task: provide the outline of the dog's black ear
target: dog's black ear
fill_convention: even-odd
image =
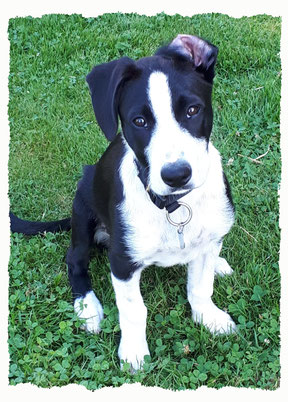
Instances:
[[[203,74],[204,78],[208,81],[212,83],[214,76],[214,68],[216,61],[218,52],[218,48],[209,42],[196,36],[188,35],[184,34],[180,34],[170,43],[169,47],[174,49],[178,52],[185,57],[189,57],[195,66],[195,70]]]
[[[118,112],[119,90],[123,81],[128,74],[135,62],[131,59],[127,57],[123,57],[123,58],[99,65],[94,67],[91,72],[87,75],[86,80],[89,86],[93,108],[98,123],[108,140],[111,141],[115,138],[118,128]]]

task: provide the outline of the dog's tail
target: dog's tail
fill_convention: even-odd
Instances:
[[[71,218],[62,219],[57,221],[45,222],[28,221],[20,219],[11,212],[9,212],[11,232],[21,233],[27,235],[33,235],[40,234],[46,232],[51,232],[55,233],[61,231],[69,231],[71,228]]]

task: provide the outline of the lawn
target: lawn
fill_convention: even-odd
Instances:
[[[73,383],[82,384],[91,390],[103,387],[138,382],[146,386],[157,386],[174,390],[195,389],[202,385],[219,389],[224,386],[249,387],[273,390],[279,387],[280,374],[279,355],[279,315],[280,277],[278,264],[280,231],[279,226],[278,190],[281,167],[279,121],[281,80],[280,45],[281,19],[265,15],[235,19],[225,15],[211,14],[196,15],[191,18],[161,14],[151,17],[128,14],[108,14],[95,18],[84,18],[79,15],[46,15],[41,18],[14,18],[9,21],[10,58],[9,100],[10,144],[9,173],[9,193],[11,209],[22,218],[33,220],[53,220],[70,216],[73,197],[84,164],[93,164],[106,148],[107,142],[95,121],[85,77],[94,65],[126,55],[134,59],[153,54],[157,47],[180,33],[196,34],[209,40],[220,48],[213,95],[214,125],[212,140],[221,153],[225,172],[230,182],[236,208],[236,223],[225,240],[222,253],[234,269],[233,276],[216,279],[213,299],[219,307],[226,308],[238,325],[239,332],[235,335],[217,337],[192,322],[190,307],[186,297],[186,270],[180,267],[165,269],[150,267],[143,273],[141,287],[144,300],[148,310],[147,336],[151,354],[142,371],[132,376],[126,366],[120,372],[117,351],[120,334],[107,257],[96,252],[91,262],[91,272],[95,291],[104,307],[105,317],[100,335],[88,335],[79,328],[81,324],[73,313],[71,293],[66,273],[65,254],[69,244],[69,233],[49,234],[29,238],[18,234],[11,235],[9,315],[10,384],[31,383],[43,387],[61,386]]]

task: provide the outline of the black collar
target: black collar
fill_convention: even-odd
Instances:
[[[176,209],[180,207],[180,205],[177,201],[181,198],[188,194],[191,190],[189,190],[183,193],[179,194],[163,196],[157,194],[151,190],[148,186],[148,168],[143,168],[137,160],[135,160],[135,163],[137,167],[138,171],[138,176],[143,184],[145,189],[149,195],[152,202],[160,209],[164,209],[164,208],[170,213],[174,212]]]

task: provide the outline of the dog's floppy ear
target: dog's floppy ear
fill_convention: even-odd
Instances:
[[[175,50],[184,56],[189,57],[195,66],[195,70],[203,74],[204,78],[208,81],[212,83],[214,76],[214,68],[216,61],[218,52],[218,48],[209,42],[196,36],[189,35],[183,34],[179,34],[169,45],[170,48],[175,48]]]
[[[94,67],[91,72],[87,75],[86,80],[89,86],[93,108],[98,123],[108,140],[111,141],[115,138],[118,128],[118,110],[119,90],[124,78],[125,78],[130,67],[134,65],[134,61],[127,57],[123,57],[123,58],[99,65]]]

